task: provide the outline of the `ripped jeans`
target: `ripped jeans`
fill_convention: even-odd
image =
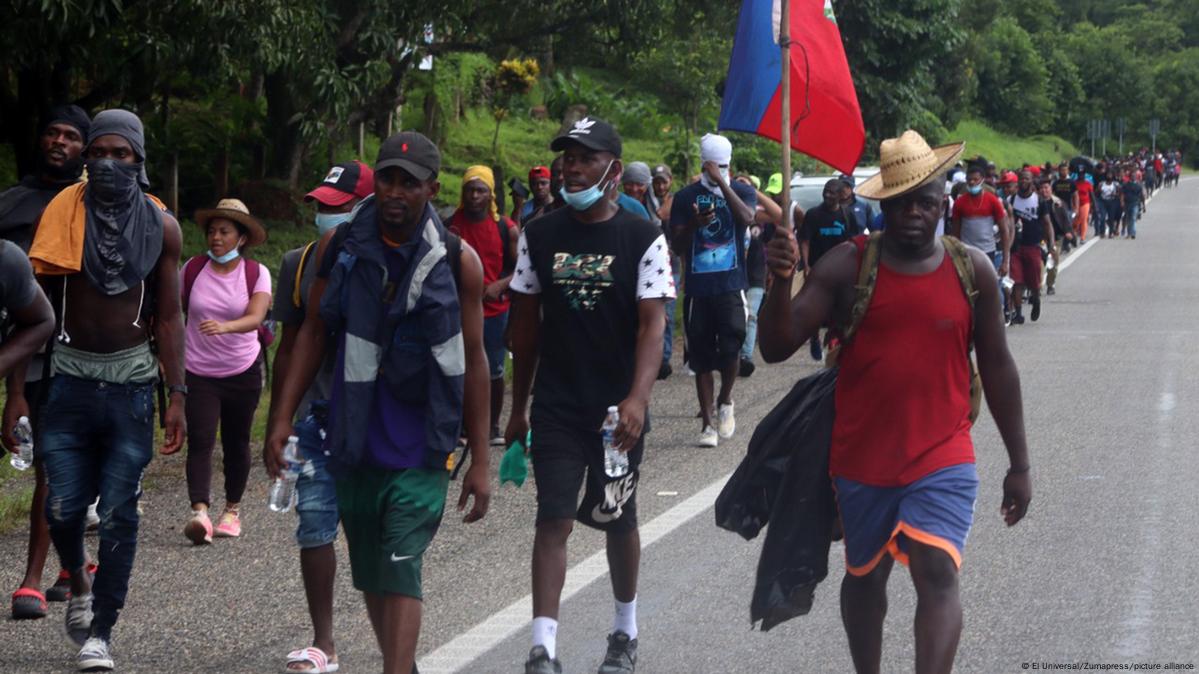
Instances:
[[[154,383],[115,384],[58,374],[51,382],[47,400],[41,412],[41,426],[35,449],[44,462],[49,490],[46,506],[50,534],[64,569],[77,570],[85,564],[83,541],[87,508],[99,495],[99,569],[92,585],[94,594],[92,635],[108,639],[125,600],[136,550],[139,519],[137,505],[141,492],[141,477],[153,454],[154,430]]]

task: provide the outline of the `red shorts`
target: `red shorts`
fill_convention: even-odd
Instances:
[[[1024,285],[1031,289],[1039,289],[1041,285],[1042,263],[1042,255],[1040,246],[1020,245],[1012,255],[1010,261],[1010,274],[1012,281],[1016,284]]]

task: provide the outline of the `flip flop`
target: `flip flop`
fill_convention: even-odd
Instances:
[[[287,655],[288,659],[283,671],[288,674],[331,674],[339,670],[339,663],[329,661],[328,655],[321,649],[313,646],[291,652]],[[288,665],[309,663],[310,667],[298,669],[289,668]]]
[[[20,588],[12,594],[11,612],[13,620],[20,620],[44,618],[47,614],[48,606],[44,594],[36,589],[28,588]]]

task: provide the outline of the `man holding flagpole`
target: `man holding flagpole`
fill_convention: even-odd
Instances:
[[[1025,436],[1019,375],[1006,341],[996,274],[991,260],[979,250],[935,233],[943,211],[943,172],[962,153],[962,143],[932,148],[913,130],[881,143],[880,172],[857,189],[862,196],[879,200],[886,223],[883,233],[846,242],[829,251],[812,270],[798,296],[788,294],[799,253],[793,232],[781,230],[767,247],[767,265],[776,278],[760,315],[760,348],[768,364],[787,359],[828,322],[841,337],[829,466],[845,539],[846,571],[841,588],[841,613],[856,671],[898,670],[894,663],[881,668],[882,630],[887,608],[887,582],[895,560],[909,566],[917,597],[914,623],[916,672],[950,672],[953,666],[963,622],[958,575],[972,522],[979,483],[971,432],[982,391],[1005,444],[1010,462],[1003,484],[1001,515],[1009,527],[1023,519],[1031,497],[1030,462]],[[976,352],[981,391],[977,389],[971,353]]]

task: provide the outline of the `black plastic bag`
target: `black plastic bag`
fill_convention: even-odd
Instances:
[[[834,399],[837,370],[827,369],[800,381],[762,420],[753,433],[746,456],[717,499],[715,509],[716,525],[752,540],[766,524],[770,523],[759,561],[751,607],[751,621],[766,631],[786,620],[811,611],[815,588],[827,575],[832,526],[836,514],[828,468],[828,455],[835,412]]]

